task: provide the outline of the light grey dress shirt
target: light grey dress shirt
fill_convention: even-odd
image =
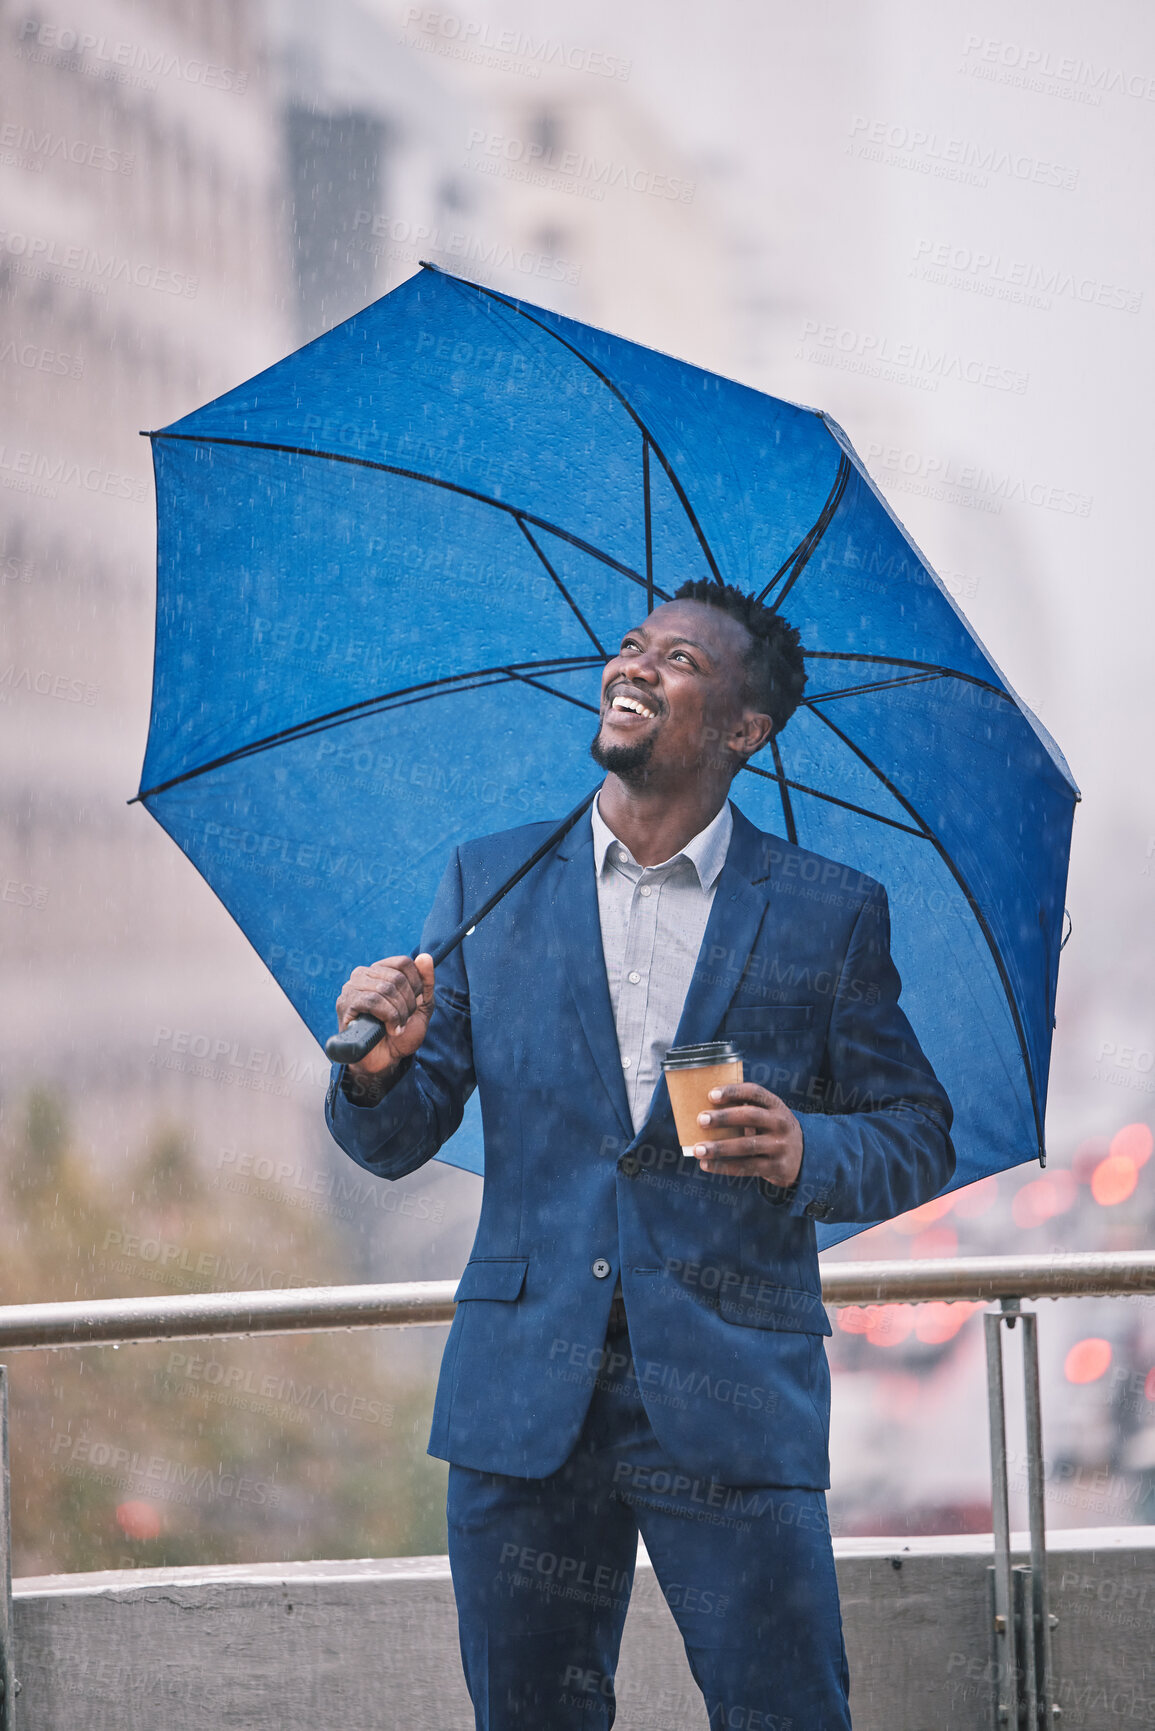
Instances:
[[[643,869],[604,822],[595,799],[591,812],[600,925],[609,989],[634,1131],[644,1122],[666,1052],[672,1044],[695,967],[717,883],[731,841],[733,820],[728,800],[711,823],[669,861]]]

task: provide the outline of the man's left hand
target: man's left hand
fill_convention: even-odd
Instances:
[[[788,1187],[798,1179],[803,1153],[803,1133],[798,1119],[779,1097],[757,1084],[745,1082],[710,1090],[710,1110],[699,1117],[699,1125],[704,1135],[719,1127],[741,1130],[743,1140],[701,1141],[693,1147],[702,1171],[721,1175],[761,1177],[777,1187]]]

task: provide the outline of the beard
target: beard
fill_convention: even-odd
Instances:
[[[644,773],[652,756],[657,735],[651,733],[648,737],[633,744],[607,745],[602,743],[600,727],[590,746],[590,754],[595,763],[628,785],[636,785],[645,781]]]

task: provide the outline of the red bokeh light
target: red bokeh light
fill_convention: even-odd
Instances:
[[[850,1334],[865,1334],[872,1324],[873,1314],[877,1307],[866,1307],[849,1306],[838,1309],[836,1319],[839,1329]]]
[[[1029,1229],[1039,1226],[1051,1217],[1055,1211],[1053,1198],[1050,1188],[1042,1178],[1025,1183],[1015,1195],[1012,1205],[1012,1215],[1015,1225],[1021,1229]]]
[[[1046,1180],[1050,1187],[1055,1201],[1055,1213],[1064,1213],[1074,1206],[1078,1198],[1078,1185],[1073,1173],[1067,1168],[1054,1168],[1047,1171]]]
[[[1145,1396],[1148,1401],[1155,1402],[1155,1367],[1148,1372],[1145,1382],[1144,1388]]]
[[[980,1303],[933,1301],[917,1307],[915,1330],[918,1340],[926,1344],[942,1344],[952,1340],[973,1313],[984,1308]]]
[[[1021,1186],[1012,1202],[1012,1213],[1015,1224],[1022,1229],[1032,1228],[1070,1209],[1077,1199],[1078,1187],[1072,1173],[1066,1169],[1054,1169]]]
[[[116,1521],[127,1538],[138,1541],[152,1540],[158,1537],[162,1529],[160,1513],[152,1503],[144,1500],[131,1500],[120,1504],[115,1511]]]
[[[910,1254],[912,1259],[947,1258],[957,1255],[958,1245],[958,1234],[951,1226],[935,1225],[921,1232],[911,1243]]]
[[[1105,1207],[1115,1206],[1127,1200],[1135,1190],[1138,1180],[1138,1170],[1133,1161],[1125,1156],[1108,1155],[1095,1169],[1091,1181],[1092,1194],[1096,1202]]]
[[[1125,1126],[1112,1137],[1109,1146],[1110,1157],[1128,1159],[1137,1169],[1146,1163],[1155,1147],[1155,1135],[1146,1123],[1137,1122]]]
[[[1111,1363],[1112,1351],[1110,1343],[1103,1338],[1089,1337],[1072,1346],[1066,1357],[1064,1369],[1067,1380],[1073,1384],[1088,1384],[1098,1380],[1105,1374]]]
[[[955,1211],[960,1218],[976,1218],[986,1213],[994,1205],[998,1195],[998,1178],[992,1175],[966,1187],[956,1194]]]
[[[908,1337],[914,1327],[914,1316],[911,1307],[899,1305],[885,1305],[871,1308],[876,1312],[866,1332],[866,1338],[872,1345],[888,1348],[899,1344]]]
[[[1110,1150],[1109,1140],[1104,1137],[1093,1137],[1085,1140],[1078,1145],[1072,1160],[1072,1172],[1078,1183],[1090,1184],[1094,1171]]]
[[[901,1234],[913,1236],[921,1232],[928,1226],[941,1219],[954,1208],[957,1197],[953,1194],[937,1198],[897,1218],[890,1223],[893,1230]]]

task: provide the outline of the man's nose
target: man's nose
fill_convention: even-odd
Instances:
[[[632,679],[654,683],[658,680],[656,653],[652,649],[632,651],[623,654],[621,658],[625,675]]]

